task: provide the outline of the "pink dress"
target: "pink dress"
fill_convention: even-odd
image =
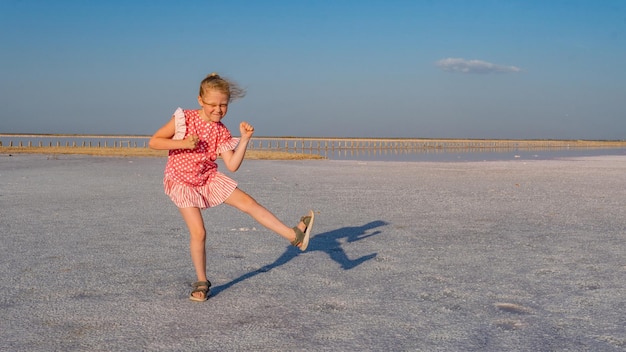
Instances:
[[[221,204],[227,199],[237,186],[236,182],[217,170],[218,166],[215,162],[218,155],[225,151],[234,150],[239,142],[239,138],[233,138],[226,126],[219,122],[207,122],[202,119],[197,110],[185,110],[178,108],[174,114],[176,132],[173,139],[183,139],[190,135],[197,135],[199,139],[196,149],[178,149],[170,150],[165,170],[164,183],[165,192],[179,208],[195,207],[203,209]]]

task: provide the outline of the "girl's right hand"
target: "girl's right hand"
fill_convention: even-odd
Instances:
[[[185,149],[195,149],[198,143],[199,139],[197,135],[189,135],[184,139],[185,145]]]

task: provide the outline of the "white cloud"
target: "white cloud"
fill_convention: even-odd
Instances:
[[[477,74],[500,73],[516,73],[521,71],[521,69],[515,66],[508,66],[495,64],[479,60],[468,60],[461,58],[444,58],[436,62],[436,66],[437,66],[444,71],[449,72],[474,73]]]

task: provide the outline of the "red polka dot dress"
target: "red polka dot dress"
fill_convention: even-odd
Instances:
[[[218,166],[215,161],[220,153],[234,149],[239,142],[239,138],[233,138],[226,126],[219,122],[207,122],[202,119],[197,110],[185,110],[178,108],[174,114],[176,129],[173,139],[183,139],[190,135],[197,135],[199,139],[196,149],[178,149],[170,150],[165,170],[164,183],[165,192],[179,208],[195,207],[203,209],[221,204],[227,199],[237,186],[236,182],[217,170]]]

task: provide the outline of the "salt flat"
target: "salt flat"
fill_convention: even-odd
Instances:
[[[318,212],[309,251],[301,253],[241,213],[224,205],[204,212],[208,231],[208,261],[213,297],[201,304],[186,299],[194,276],[188,252],[188,233],[175,207],[162,192],[163,158],[128,158],[0,154],[0,351],[561,351],[621,351],[626,349],[626,240],[626,156],[533,161],[456,162],[248,161],[233,176],[242,188],[291,226],[310,208]]]

